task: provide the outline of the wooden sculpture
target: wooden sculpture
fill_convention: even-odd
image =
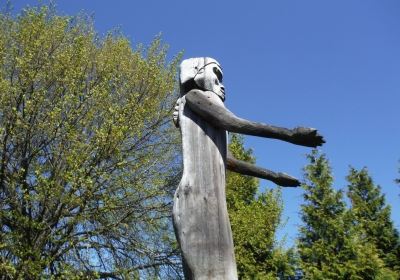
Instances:
[[[180,128],[182,139],[183,161],[183,175],[174,197],[173,219],[176,236],[181,247],[185,279],[221,279],[228,280],[237,279],[237,275],[231,229],[227,210],[225,194],[225,172],[226,168],[232,171],[269,180],[281,186],[296,186],[300,184],[297,179],[283,173],[276,173],[233,158],[227,150],[227,131],[282,140],[295,144],[310,147],[316,147],[321,145],[325,142],[315,129],[302,127],[288,129],[250,121],[237,117],[224,106],[225,90],[222,84],[222,70],[218,62],[210,57],[186,59],[180,64],[180,87],[181,95],[176,104],[174,115],[174,124]]]

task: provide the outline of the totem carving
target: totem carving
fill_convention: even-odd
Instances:
[[[323,137],[319,135],[316,129],[301,127],[290,129],[250,121],[237,117],[225,107],[225,89],[222,83],[223,75],[222,68],[216,60],[208,57],[185,59],[180,66],[180,97],[177,101],[173,117],[174,124],[180,129],[182,138],[183,166],[183,175],[174,197],[173,218],[175,233],[181,249],[185,276],[186,279],[220,279],[228,280],[237,279],[237,275],[232,234],[227,209],[225,193],[225,175],[226,169],[239,173],[269,180],[281,186],[292,187],[298,186],[300,182],[295,178],[284,173],[277,173],[234,158],[227,150],[227,131],[281,140],[295,144],[310,147],[317,147],[324,143]]]

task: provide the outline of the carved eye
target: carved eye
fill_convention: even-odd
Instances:
[[[213,71],[216,75],[220,83],[221,81],[222,83],[222,74],[220,70],[216,67],[213,67]]]

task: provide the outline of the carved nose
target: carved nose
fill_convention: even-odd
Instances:
[[[225,93],[225,89],[223,85],[221,83],[220,88],[223,93]]]

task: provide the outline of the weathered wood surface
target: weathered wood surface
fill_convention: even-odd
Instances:
[[[192,111],[186,104],[185,95],[180,99],[179,110],[179,124],[182,135],[183,161],[183,175],[174,197],[173,218],[176,235],[183,255],[185,279],[211,279],[232,280],[237,279],[237,275],[232,236],[226,203],[225,190],[225,178],[227,142],[225,130],[212,125],[205,119]],[[212,92],[202,92],[210,102],[219,106],[224,106],[222,100]]]
[[[227,131],[282,140],[295,144],[311,147],[316,147],[321,145],[325,142],[315,129],[300,127],[293,129],[288,129],[250,121],[238,117],[224,107],[225,91],[222,81],[222,69],[216,60],[207,57],[187,59],[182,62],[180,75],[181,97],[177,103],[176,111],[173,116],[174,123],[180,128],[182,136],[183,160],[183,176],[174,196],[173,219],[175,232],[181,248],[185,279],[200,279],[235,280],[237,276],[232,237],[225,196],[225,172],[226,168],[239,173],[270,180],[281,186],[296,186],[300,184],[298,180],[284,173],[276,173],[233,158],[227,154]]]
[[[208,97],[201,93],[204,91],[193,89],[185,95],[187,103],[193,111],[214,126],[218,127],[225,130],[238,133],[282,140],[293,144],[310,147],[315,147],[320,146],[325,142],[323,138],[316,129],[303,127],[298,127],[293,129],[289,129],[246,120],[236,116],[223,106],[209,102]]]
[[[240,174],[251,176],[271,181],[280,186],[287,187],[296,187],[300,185],[300,181],[297,179],[287,174],[279,172],[278,173],[259,167],[247,162],[235,159],[228,149],[227,154],[227,159],[226,161],[227,169]]]

